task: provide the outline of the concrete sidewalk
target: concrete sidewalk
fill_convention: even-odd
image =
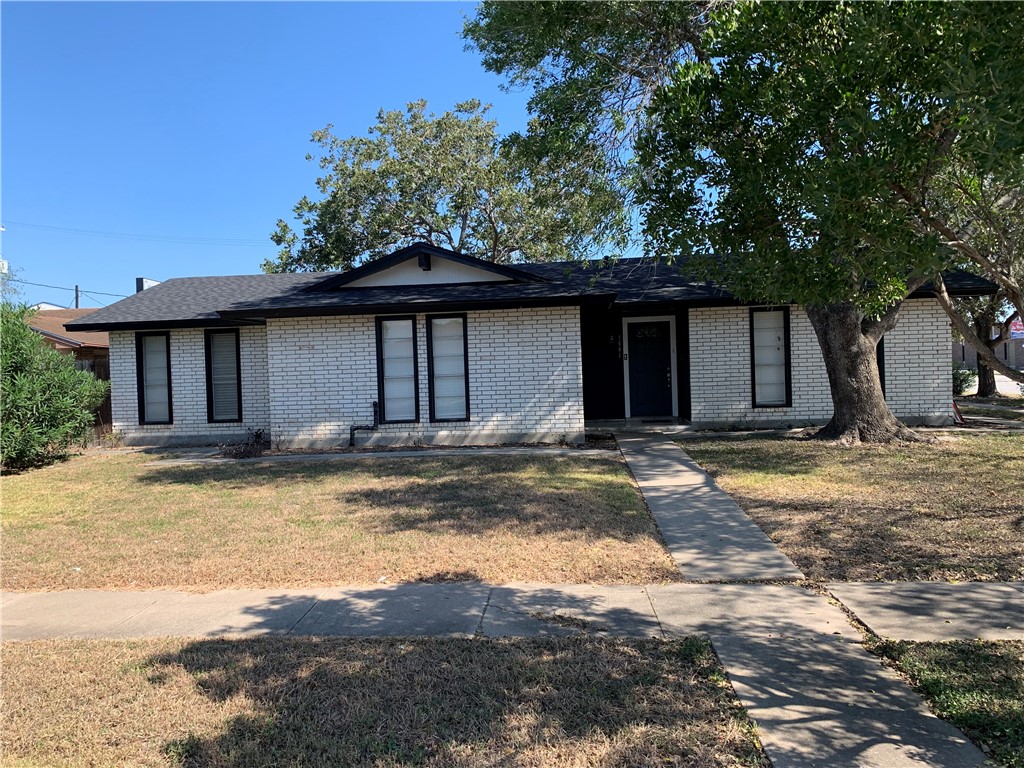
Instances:
[[[526,583],[497,585],[475,582],[435,584],[416,583],[311,589],[225,590],[207,593],[90,590],[0,594],[0,633],[3,639],[197,637],[280,635],[367,637],[405,636],[526,637],[586,632],[615,637],[656,637],[672,639],[698,634],[721,638],[731,635],[772,640],[805,641],[827,637],[855,644],[862,638],[841,609],[810,590],[787,584],[673,584],[638,586],[561,585]],[[913,583],[843,583],[829,586],[832,593],[878,635],[892,639],[940,641],[971,638],[1024,640],[1024,583]]]
[[[716,483],[675,443],[662,435],[640,434],[616,434],[616,440],[641,490],[671,555],[687,580],[705,582],[792,581],[803,579],[804,575]]]
[[[201,594],[172,591],[119,592],[96,590],[2,594],[2,639],[23,640],[50,638],[82,638],[213,637],[271,635],[370,637],[407,636],[488,637],[559,635],[587,632],[616,637],[658,637],[667,639],[734,632],[767,638],[814,634],[845,635],[855,641],[860,638],[841,611],[805,589],[790,585],[676,584],[637,586],[519,584],[497,585],[470,582],[437,584],[414,583],[343,588],[260,590],[226,590]],[[775,618],[784,613],[794,615],[784,627]]]
[[[994,583],[963,582],[959,583],[928,582],[887,583],[883,582],[847,582],[828,586],[829,591],[850,610],[874,633],[884,638],[915,641],[944,641],[974,639],[1024,641],[1024,582]]]
[[[984,758],[955,728],[931,715],[907,685],[860,646],[860,636],[840,608],[805,588],[782,584],[682,584],[631,586],[450,583],[387,585],[309,590],[241,590],[196,594],[168,591],[140,592],[77,591],[42,593],[7,593],[2,595],[2,635],[5,640],[52,638],[241,637],[259,635],[368,637],[429,636],[466,638],[560,636],[588,633],[600,636],[674,639],[696,635],[709,636],[744,706],[758,724],[760,737],[776,768],[838,768],[842,766],[981,766]],[[1024,598],[1024,591],[1004,587]]]
[[[807,617],[823,617],[840,610],[811,592],[783,591],[789,600],[766,600],[767,589],[786,590],[785,586],[733,584],[734,589],[745,590],[742,605],[719,605],[719,615],[733,618],[704,625],[742,704],[757,723],[761,742],[776,768],[806,768],[936,766],[955,768],[984,765],[984,755],[955,728],[933,716],[907,685],[858,644],[860,637],[834,619],[816,627]],[[803,574],[723,490],[673,442],[663,435],[615,435],[671,554],[687,579],[710,582],[781,581],[802,579]],[[660,617],[664,611],[650,594]]]

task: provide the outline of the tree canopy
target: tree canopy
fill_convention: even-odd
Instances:
[[[515,137],[520,150],[536,160],[544,159],[562,165],[585,163],[607,180],[629,204],[635,187],[634,142],[647,120],[647,110],[659,88],[666,83],[678,64],[699,55],[700,35],[705,19],[705,3],[598,0],[586,3],[522,0],[487,0],[478,5],[474,16],[465,22],[463,33],[470,47],[480,52],[485,68],[505,77],[508,89],[527,88],[531,94],[528,106],[532,118],[525,134]]]
[[[271,238],[282,248],[277,259],[262,264],[267,272],[345,269],[418,241],[497,262],[538,261],[581,258],[620,242],[624,224],[622,200],[592,165],[559,163],[549,158],[531,158],[512,141],[502,142],[496,122],[487,117],[489,107],[470,100],[439,116],[427,113],[426,101],[411,102],[405,111],[381,111],[368,136],[338,138],[330,126],[312,134],[320,152],[315,157],[324,173],[317,181],[321,199],[302,198],[294,209],[300,232],[281,219]]]
[[[686,256],[690,271],[722,280],[743,301],[804,304],[821,344],[835,404],[833,420],[819,435],[851,440],[911,437],[889,414],[878,386],[873,351],[880,337],[895,325],[901,301],[930,278],[939,282],[940,272],[966,256],[1003,284],[973,243],[969,227],[956,232],[938,214],[954,177],[971,189],[983,181],[1020,189],[1024,127],[1022,11],[1016,4],[906,3],[737,3],[713,7],[704,38],[705,59],[685,61],[653,103],[649,128],[639,142],[647,235],[662,254]]]
[[[1020,189],[1022,82],[1021,9],[1017,4],[903,3],[602,2],[585,4],[486,1],[464,28],[465,37],[482,53],[485,67],[507,77],[510,87],[530,87],[533,121],[524,141],[539,156],[558,153],[575,144],[602,151],[606,171],[628,198],[641,204],[649,251],[662,258],[678,258],[693,275],[721,280],[737,297],[754,303],[803,303],[814,325],[828,369],[836,415],[821,435],[870,439],[908,436],[888,411],[879,385],[874,350],[880,336],[895,326],[901,301],[929,278],[941,289],[941,269],[967,259],[1012,295],[1013,276],[971,242],[971,228],[951,229],[938,212],[956,172],[965,190],[988,184]]]
[[[706,35],[708,61],[684,63],[655,103],[656,120],[642,143],[648,201],[647,229],[655,243],[673,253],[695,254],[704,269],[722,274],[733,292],[747,299],[822,305],[850,300],[869,316],[878,316],[905,296],[909,285],[950,263],[949,236],[928,214],[954,162],[966,178],[997,177],[1012,183],[1019,174],[1024,135],[1022,12],[1016,4],[904,3],[746,3],[717,7]]]

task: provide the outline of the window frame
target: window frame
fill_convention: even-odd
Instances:
[[[425,319],[426,323],[428,379],[428,390],[429,422],[434,423],[462,423],[471,421],[469,364],[468,347],[468,324],[467,313],[428,314]],[[465,417],[459,418],[435,418],[435,403],[433,353],[433,340],[432,323],[435,319],[439,320],[450,319],[462,319],[465,399]]]
[[[790,330],[790,308],[786,306],[779,307],[771,306],[749,308],[749,338],[748,342],[751,384],[751,401],[753,409],[779,409],[792,407],[791,335]],[[757,400],[754,317],[756,312],[781,312],[783,316],[785,393],[785,402],[781,404],[759,404]]]
[[[876,363],[878,370],[880,387],[884,398],[887,398],[886,387],[885,354],[885,338],[884,334],[879,340],[876,346]]]
[[[207,415],[207,423],[239,423],[243,421],[242,382],[242,377],[240,347],[240,329],[205,329],[204,336],[205,369],[206,387]],[[230,419],[214,419],[212,355],[212,336],[217,334],[232,334],[235,340],[236,386],[237,407],[238,417]]]
[[[379,422],[383,424],[411,424],[420,422],[420,403],[419,380],[417,327],[416,314],[388,315],[375,317],[375,326],[378,398],[380,415]],[[410,321],[412,328],[413,369],[414,389],[414,419],[388,419],[384,386],[383,327],[383,323],[391,321]]]
[[[174,423],[173,414],[173,390],[171,360],[171,335],[169,331],[160,331],[158,332],[137,332],[135,336],[136,340],[136,364],[138,405],[138,417],[140,425],[170,425]],[[168,399],[168,419],[159,421],[147,420],[145,404],[144,357],[144,338],[157,336],[165,338]]]

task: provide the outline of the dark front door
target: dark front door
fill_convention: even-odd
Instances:
[[[627,323],[630,417],[663,417],[672,415],[671,341],[670,322],[666,321],[640,321]]]

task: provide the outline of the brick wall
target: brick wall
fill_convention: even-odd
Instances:
[[[898,417],[911,424],[947,424],[952,422],[952,373],[950,359],[951,328],[948,318],[935,299],[907,301],[901,309],[897,327],[884,337],[886,396],[890,407]]]
[[[110,368],[113,430],[124,434],[127,444],[194,444],[243,441],[246,437],[246,428],[268,429],[270,425],[268,403],[266,334],[264,327],[240,328],[240,343],[243,421],[239,423],[208,423],[207,415],[204,329],[170,330],[173,425],[139,425],[135,332],[118,331],[110,333]]]
[[[356,441],[361,444],[429,443],[462,444],[526,441],[582,440],[583,427],[579,309],[565,307],[471,312],[467,317],[470,422],[429,422],[425,314],[416,317],[419,379],[420,415],[419,423],[383,425],[377,433],[359,432]],[[269,355],[271,430],[275,443],[296,447],[347,444],[350,425],[371,423],[373,401],[378,399],[376,357],[375,320],[373,316],[269,319],[266,327]]]
[[[699,427],[793,425],[825,423],[833,413],[827,376],[817,339],[805,311],[794,307],[790,313],[792,408],[752,408],[749,348],[749,309],[744,307],[690,309],[690,332],[692,423]],[[886,398],[895,415],[909,423],[948,424],[952,419],[951,373],[948,359],[950,334],[948,320],[935,300],[915,300],[904,303],[897,327],[885,336]]]

